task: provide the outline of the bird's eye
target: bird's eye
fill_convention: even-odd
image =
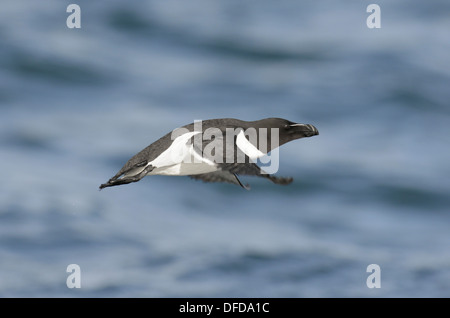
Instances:
[[[285,123],[284,128],[285,130],[289,130],[290,129],[290,125],[286,124]]]

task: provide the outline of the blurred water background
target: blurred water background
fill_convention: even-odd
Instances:
[[[381,8],[381,29],[369,29],[366,24],[368,2],[238,0],[148,1],[81,1],[81,30],[66,27],[68,1],[3,0],[0,6],[0,153],[2,181],[0,185],[0,297],[450,297],[450,3],[446,1],[377,1]],[[253,187],[249,192],[229,184],[207,184],[184,177],[146,177],[138,183],[98,191],[98,186],[113,176],[132,155],[174,128],[198,119],[233,117],[249,121],[273,116],[316,125],[321,135],[285,144],[280,150],[281,161],[278,176],[294,176],[294,183],[284,188],[259,178],[241,177]],[[81,269],[81,289],[69,289],[66,284],[68,264],[78,264]],[[366,284],[368,264],[378,264],[381,269],[381,289],[369,289]]]

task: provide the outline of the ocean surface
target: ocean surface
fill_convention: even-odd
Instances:
[[[238,0],[150,1],[63,1],[3,0],[0,7],[0,297],[450,297],[450,1],[376,1],[381,9],[381,29],[369,29],[366,24],[368,2]],[[279,176],[294,176],[293,184],[281,187],[263,179],[242,176],[242,180],[253,188],[249,191],[230,184],[208,184],[185,177],[151,176],[133,184],[98,190],[98,186],[114,175],[130,157],[171,130],[197,120],[226,117],[253,120],[276,116],[317,126],[321,135],[292,142],[281,147]],[[81,29],[69,29],[66,24],[68,4],[77,3],[81,9]],[[67,288],[68,265],[79,265],[81,288]],[[379,265],[378,288],[368,288],[369,264]]]

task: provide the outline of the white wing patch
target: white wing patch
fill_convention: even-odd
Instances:
[[[255,160],[262,157],[266,155],[253,145],[245,136],[244,131],[241,130],[237,136],[236,143],[237,147],[252,160]]]
[[[176,138],[169,147],[151,162],[147,163],[155,168],[147,175],[187,175],[208,173],[219,170],[214,162],[203,157],[199,153],[194,150],[193,144],[188,142],[194,135],[202,133],[198,131],[186,133]]]

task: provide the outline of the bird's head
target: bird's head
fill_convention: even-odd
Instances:
[[[297,139],[319,135],[319,132],[316,127],[310,124],[305,124],[292,122],[288,120],[280,118],[268,118],[255,122],[258,128],[267,128],[270,135],[273,128],[278,129],[279,142],[278,147],[290,141]]]

